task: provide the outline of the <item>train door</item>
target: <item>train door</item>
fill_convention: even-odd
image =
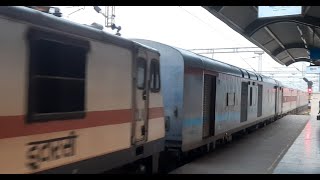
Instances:
[[[249,84],[248,89],[249,93],[247,94],[249,95],[247,107],[248,110],[247,111],[248,115],[247,115],[249,120],[256,119],[256,118],[258,114],[257,101],[258,95],[257,90],[258,92],[258,88],[255,83],[256,82],[251,82],[253,83]]]
[[[142,143],[146,141],[147,133],[146,135],[147,129],[148,104],[149,98],[148,94],[149,68],[148,69],[150,62],[149,64],[148,54],[147,50],[141,49],[139,49],[135,64],[136,64],[135,69],[135,95],[134,99],[135,107],[135,113],[133,127],[133,144],[137,144]]]
[[[263,95],[263,85],[259,84],[258,85],[258,106],[257,117],[263,116],[262,115],[262,101],[263,97],[262,99]]]
[[[297,101],[296,99],[296,104],[295,108],[298,108],[300,105],[300,91],[296,90],[297,94],[296,92]]]
[[[204,83],[203,102],[203,138],[206,138],[214,135],[215,125],[215,113],[216,93],[216,76],[209,75],[205,74],[204,77]]]
[[[275,113],[277,116],[278,112],[278,108],[279,102],[278,104],[279,96],[278,98],[279,91],[277,86],[274,87],[275,97]]]
[[[283,94],[282,96],[283,92],[283,90],[280,86],[277,92],[277,102],[275,103],[277,103],[276,107],[277,105],[277,109],[276,113],[277,115],[282,114],[282,103],[283,97],[282,99]]]
[[[280,88],[280,91],[279,100],[280,98],[279,103],[279,109],[280,107],[279,113],[282,114],[283,110],[283,87]]]
[[[240,122],[244,122],[247,121],[248,115],[248,82],[242,82],[241,87],[241,110],[240,114],[241,118],[240,117]]]

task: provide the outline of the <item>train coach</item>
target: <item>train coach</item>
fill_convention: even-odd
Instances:
[[[193,53],[182,49],[173,47],[154,41],[138,39],[133,40],[157,49],[161,55],[160,59],[161,79],[165,118],[166,136],[166,149],[170,151],[176,151],[180,155],[197,148],[203,148],[207,149],[214,148],[216,140],[230,140],[233,133],[241,131],[247,128],[273,121],[286,114],[303,110],[307,108],[307,93],[297,90],[284,87],[280,82],[257,73],[249,71],[199,55]]]
[[[281,115],[283,116],[289,113],[295,113],[305,109],[306,106],[304,105],[308,104],[308,93],[296,89],[285,87],[283,87],[282,90],[283,95],[282,100],[283,98],[282,106],[282,110]]]
[[[259,124],[274,120],[288,113],[293,113],[307,108],[307,93],[297,90],[285,87],[279,82],[265,76],[180,49],[152,41],[138,39],[130,40],[115,36],[96,28],[71,22],[36,10],[24,7],[0,7],[1,44],[0,49],[2,57],[0,71],[1,92],[0,115],[1,124],[0,129],[0,173],[98,173],[116,168],[131,163],[144,164],[151,172],[156,172],[158,168],[159,153],[174,152],[183,153],[202,147],[214,147],[217,140],[230,139],[234,133]]]
[[[0,7],[0,49],[1,55],[0,78],[1,86],[0,101],[0,173],[98,173],[140,160],[154,165],[152,170],[156,170],[158,155],[164,148],[164,123],[162,98],[160,88],[159,63],[159,51],[88,26],[77,24],[49,14],[25,7]]]

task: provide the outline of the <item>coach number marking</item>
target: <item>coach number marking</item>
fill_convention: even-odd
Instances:
[[[27,161],[28,159],[27,165],[30,169],[35,170],[39,168],[42,162],[46,162],[56,160],[62,158],[69,157],[75,155],[75,149],[76,139],[77,137],[74,132],[70,132],[70,135],[64,137],[46,140],[33,142],[28,143],[27,146],[29,147],[27,151]]]

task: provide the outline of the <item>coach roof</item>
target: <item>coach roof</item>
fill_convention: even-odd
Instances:
[[[18,21],[22,21],[36,25],[41,27],[48,28],[59,31],[63,33],[67,33],[72,35],[76,35],[81,37],[85,37],[99,41],[107,43],[111,43],[125,48],[134,48],[134,46],[142,46],[151,50],[158,52],[154,49],[148,47],[144,45],[139,44],[132,41],[95,28],[88,25],[84,25],[67,20],[59,17],[26,7],[20,6],[21,7],[14,6],[16,7],[8,6],[0,6],[0,16],[18,20]]]

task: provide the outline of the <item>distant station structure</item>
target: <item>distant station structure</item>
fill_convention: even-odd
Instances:
[[[320,76],[320,73],[311,72],[312,70],[317,71],[320,61],[320,6],[203,6],[206,10],[229,26],[231,28],[256,45],[270,55],[274,60],[283,65],[288,66],[296,62],[309,62],[311,67],[307,67],[307,74],[314,73]]]
[[[215,16],[253,43],[269,54],[273,59],[282,64],[287,66],[295,62],[304,61],[316,65],[320,65],[320,28],[320,7],[318,6],[202,6],[206,9],[213,15]]]

